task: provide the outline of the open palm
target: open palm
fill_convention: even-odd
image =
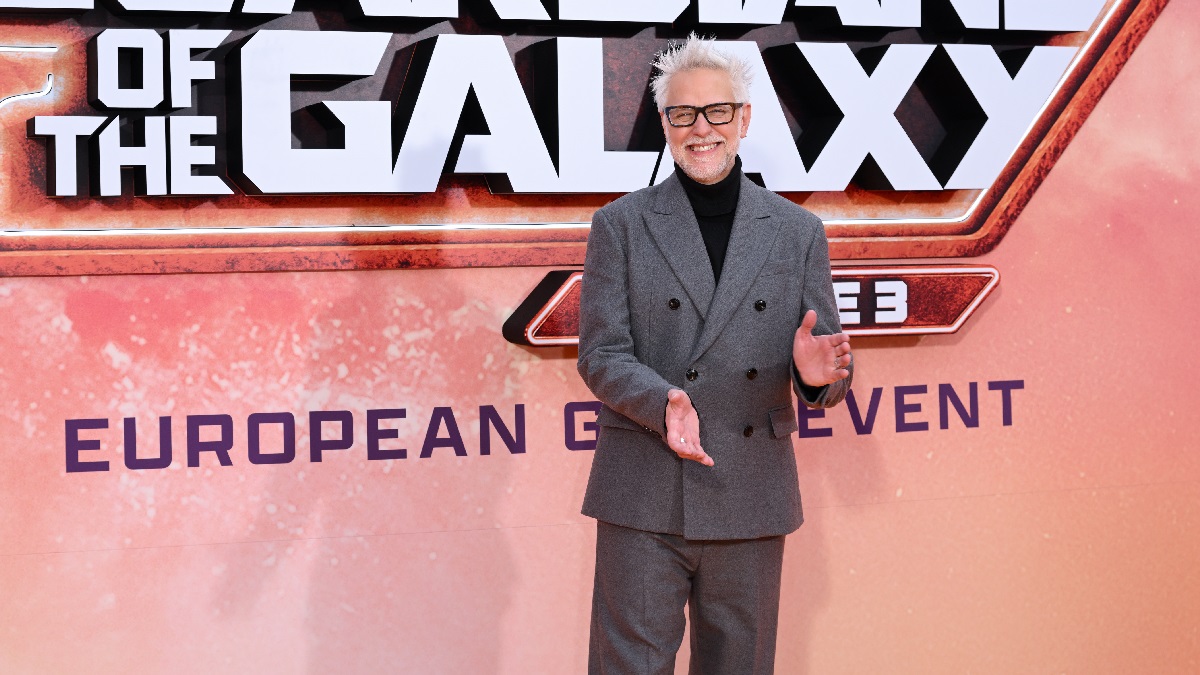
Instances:
[[[819,336],[811,334],[816,325],[817,316],[815,311],[809,310],[805,315],[800,326],[796,331],[793,346],[793,360],[804,384],[816,387],[827,385],[850,376],[847,367],[853,362],[849,340],[845,333]]]

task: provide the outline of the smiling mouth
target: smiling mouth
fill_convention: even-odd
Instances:
[[[707,152],[716,148],[720,144],[717,140],[706,144],[694,144],[688,146],[688,150],[692,152]]]

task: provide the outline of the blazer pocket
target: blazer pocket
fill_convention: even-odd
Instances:
[[[790,435],[798,430],[798,423],[795,410],[792,405],[787,405],[769,410],[769,416],[773,437],[778,438],[782,438]]]
[[[765,277],[789,273],[795,275],[799,272],[797,259],[792,258],[781,260],[771,260],[764,264],[762,271],[760,276]]]

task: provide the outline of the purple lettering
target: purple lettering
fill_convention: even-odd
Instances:
[[[1012,426],[1012,405],[1011,392],[1014,390],[1019,390],[1024,388],[1024,380],[1010,380],[1008,381],[990,381],[988,384],[988,389],[993,391],[1000,390],[1002,395],[1002,418],[1004,426]]]
[[[151,458],[138,458],[137,453],[136,428],[136,418],[131,417],[123,419],[124,439],[124,463],[127,468],[133,470],[153,470],[167,468],[172,462],[172,449],[171,416],[159,417],[159,456]]]
[[[799,402],[797,406],[798,420],[798,437],[803,438],[831,437],[834,434],[832,428],[818,427],[810,427],[809,421],[813,419],[824,419],[826,415],[825,409],[817,408],[813,409],[809,409],[803,402]]]
[[[434,407],[420,454],[420,458],[427,458],[431,456],[434,449],[441,447],[448,447],[453,448],[457,456],[468,456],[451,407]],[[445,438],[440,437],[438,433],[444,421],[449,435]]]
[[[872,391],[867,410],[865,421],[864,420],[852,389],[847,392],[846,403],[853,424],[858,435],[864,435],[872,433],[884,389],[876,386]]]
[[[951,384],[939,384],[939,403],[940,429],[949,429],[949,408],[948,403],[954,407],[959,417],[967,428],[974,428],[979,427],[978,387],[976,382],[970,382],[969,387],[969,412],[960,399]]]
[[[354,437],[352,412],[344,410],[334,411],[310,411],[309,416],[310,438],[310,461],[315,462],[322,462],[322,452],[348,449],[353,446]],[[326,422],[340,422],[341,430],[341,438],[331,439],[323,438],[322,424]]]
[[[247,421],[248,433],[248,454],[250,462],[257,465],[266,464],[286,464],[294,460],[296,443],[295,434],[295,418],[290,412],[277,412],[275,413],[254,413],[249,416]],[[260,447],[261,426],[265,424],[280,424],[283,428],[283,451],[279,453],[262,453]]]
[[[79,439],[80,430],[103,429],[108,429],[108,419],[80,419],[78,420],[65,420],[65,435],[66,469],[67,473],[109,471],[109,465],[108,461],[82,461],[79,456],[80,452],[101,449],[100,441],[95,439]]]
[[[896,432],[926,431],[929,427],[928,422],[921,421],[917,422],[909,422],[906,417],[910,413],[919,413],[922,407],[919,402],[909,403],[905,400],[908,395],[923,394],[927,393],[928,389],[927,385],[913,385],[909,386],[899,386],[894,389],[895,398]]]
[[[491,445],[491,433],[493,429],[499,434],[510,454],[521,454],[526,452],[525,427],[525,404],[515,404],[514,409],[514,423],[515,433],[511,433],[494,406],[486,405],[480,407],[479,437],[481,455],[490,455]]]
[[[595,451],[599,432],[599,426],[595,419],[603,405],[598,401],[586,401],[584,402],[568,402],[564,407],[564,429],[565,445],[568,450],[575,451]],[[576,436],[576,416],[581,413],[590,413],[591,419],[584,420],[581,424],[582,430],[591,436],[586,438],[580,438]]]
[[[215,452],[221,466],[232,466],[228,451],[233,447],[233,421],[230,415],[188,415],[187,420],[187,450],[189,467],[200,467],[199,452]],[[214,426],[220,428],[220,436],[216,441],[200,441],[200,429],[206,426]]]
[[[406,459],[407,453],[405,448],[389,449],[383,449],[378,446],[381,439],[393,439],[398,437],[398,430],[392,429],[382,429],[378,426],[380,421],[386,419],[402,419],[406,417],[405,409],[393,409],[367,410],[367,448],[368,460]]]

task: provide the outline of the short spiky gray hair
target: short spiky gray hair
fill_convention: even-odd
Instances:
[[[703,38],[693,32],[681,43],[671,43],[666,50],[657,55],[652,65],[659,72],[652,79],[650,84],[657,108],[661,111],[665,106],[667,90],[671,79],[678,72],[702,69],[711,69],[725,72],[730,76],[735,102],[747,102],[749,98],[749,90],[753,75],[749,64],[737,55],[720,50],[716,45],[715,38]]]

